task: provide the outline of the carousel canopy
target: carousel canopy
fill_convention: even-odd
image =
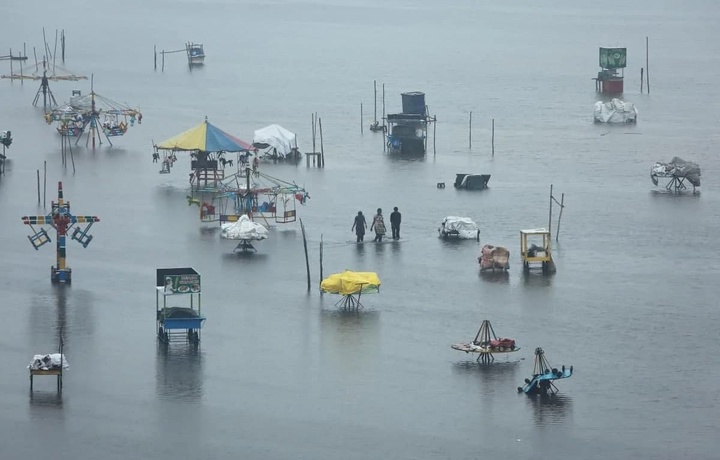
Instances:
[[[373,272],[355,272],[347,270],[344,272],[330,275],[321,282],[321,291],[328,293],[346,295],[362,293],[378,293],[381,282],[377,274]]]
[[[298,148],[297,143],[297,135],[277,124],[273,124],[254,131],[253,144],[259,148],[275,148],[279,154],[286,155],[294,148]]]
[[[230,152],[238,152],[255,150],[252,146],[238,138],[233,136],[206,121],[184,132],[162,142],[155,146],[159,149],[182,151],[192,151],[215,152],[223,151]]]

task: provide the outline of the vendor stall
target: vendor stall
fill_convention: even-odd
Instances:
[[[206,318],[201,313],[201,287],[200,274],[191,268],[165,268],[156,270],[156,326],[158,338],[165,343],[187,341],[197,344],[200,340],[200,330]]]

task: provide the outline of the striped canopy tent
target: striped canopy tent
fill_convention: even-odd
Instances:
[[[160,150],[202,152],[210,153],[213,152],[247,152],[256,150],[252,145],[224,131],[210,123],[206,120],[195,127],[168,139],[156,145],[155,148]]]

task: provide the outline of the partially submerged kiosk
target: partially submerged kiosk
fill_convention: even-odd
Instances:
[[[189,341],[197,344],[200,340],[200,330],[206,318],[201,313],[201,283],[200,274],[192,268],[162,268],[156,270],[156,324],[157,336],[164,343]]]
[[[528,229],[520,231],[521,241],[521,255],[524,271],[529,272],[532,267],[539,263],[543,273],[554,273],[556,269],[551,253],[551,232],[543,227],[536,229]]]

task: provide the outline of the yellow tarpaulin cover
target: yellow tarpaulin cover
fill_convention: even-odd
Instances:
[[[381,282],[377,274],[373,272],[354,272],[348,270],[344,272],[330,275],[321,282],[321,291],[328,293],[346,295],[362,293],[377,293]]]

